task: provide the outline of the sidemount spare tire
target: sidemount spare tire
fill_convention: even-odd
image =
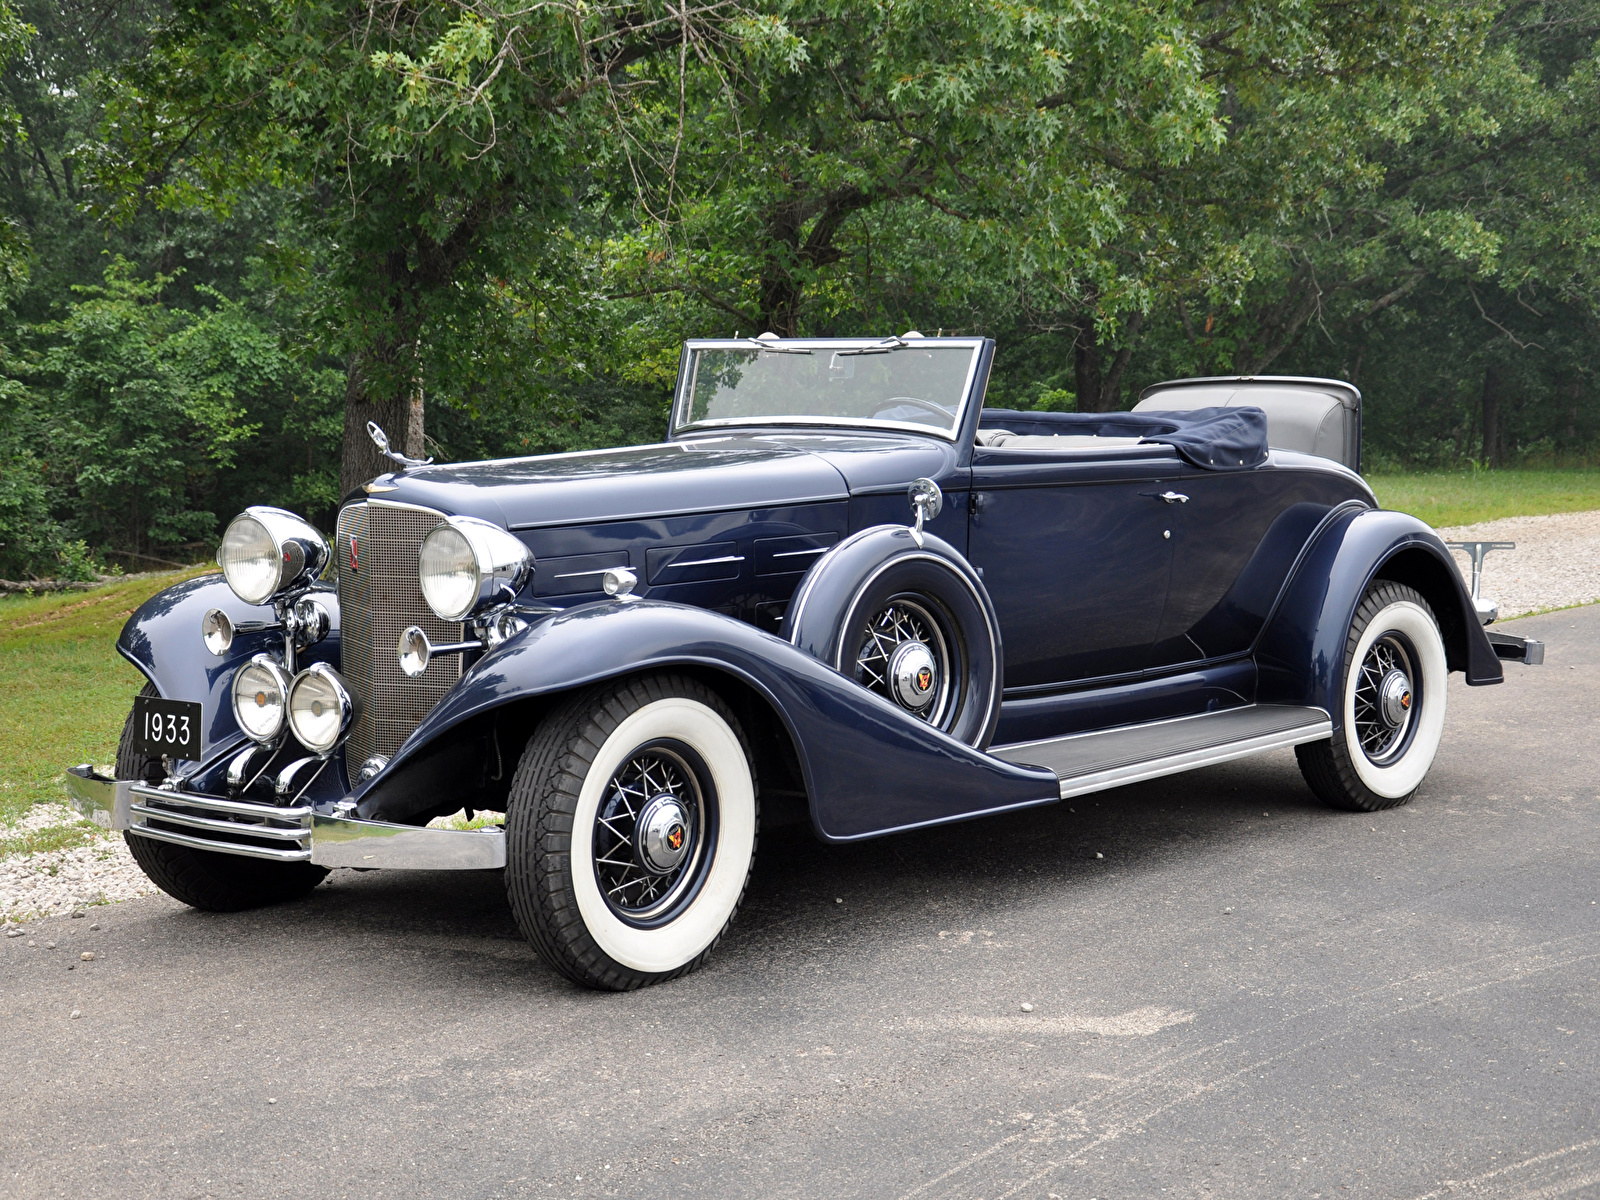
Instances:
[[[886,525],[866,529],[840,542],[810,568],[798,587],[785,618],[788,641],[914,716],[978,750],[988,748],[999,718],[1003,677],[1003,650],[994,607],[974,567],[947,542],[923,532],[920,546],[908,526]]]

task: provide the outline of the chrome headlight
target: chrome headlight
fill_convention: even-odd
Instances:
[[[290,683],[285,672],[278,662],[265,654],[257,654],[236,672],[232,684],[232,704],[237,723],[247,736],[260,743],[270,743],[283,731]]]
[[[533,565],[533,556],[521,540],[497,525],[471,517],[451,517],[430,531],[422,543],[419,560],[419,583],[425,600],[440,619],[454,622],[463,620],[486,607],[512,599],[525,583]]]
[[[328,754],[347,736],[354,714],[354,705],[351,695],[336,671],[323,663],[315,663],[296,676],[289,690],[288,709],[290,726],[300,742],[316,754]]]
[[[285,590],[314,579],[328,561],[329,547],[319,532],[300,517],[281,509],[256,506],[235,517],[226,530],[216,558],[230,587],[244,602],[259,606]]]

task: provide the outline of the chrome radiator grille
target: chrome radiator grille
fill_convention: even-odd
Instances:
[[[357,713],[347,745],[347,765],[351,776],[372,755],[391,756],[462,675],[462,655],[446,655],[434,660],[420,678],[406,678],[399,666],[396,650],[400,635],[409,625],[420,626],[434,644],[463,641],[463,625],[439,620],[424,602],[418,580],[419,551],[423,538],[444,516],[434,510],[369,500],[346,507],[339,514],[336,548],[341,618],[341,672],[357,700]]]

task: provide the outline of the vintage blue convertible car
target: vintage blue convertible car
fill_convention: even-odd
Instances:
[[[1017,809],[1293,745],[1310,789],[1334,807],[1370,811],[1406,802],[1426,775],[1440,742],[1450,670],[1476,685],[1501,681],[1501,658],[1536,659],[1537,644],[1486,633],[1444,544],[1418,519],[1381,509],[1359,474],[1360,398],[1353,386],[1315,379],[1187,380],[1150,389],[1132,413],[1065,414],[984,409],[993,341],[908,335],[883,340],[696,340],[684,348],[668,440],[655,446],[437,466],[389,454],[401,466],[345,499],[332,540],[286,511],[252,507],[229,524],[217,557],[223,571],[163,591],[130,618],[117,646],[148,678],[120,745],[115,779],[76,767],[69,786],[81,811],[117,830],[158,886],[193,907],[228,911],[290,898],[315,886],[332,867],[502,869],[518,924],[553,967],[587,986],[624,989],[676,976],[702,963],[729,926],[747,883],[761,819],[800,813],[823,841],[840,842]],[[506,817],[475,831],[428,824],[462,809]]]

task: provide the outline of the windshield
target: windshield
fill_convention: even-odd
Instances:
[[[980,344],[974,340],[894,338],[879,342],[845,341],[783,341],[760,347],[752,342],[690,345],[686,385],[679,400],[676,428],[762,423],[882,426],[919,429],[954,438]]]

